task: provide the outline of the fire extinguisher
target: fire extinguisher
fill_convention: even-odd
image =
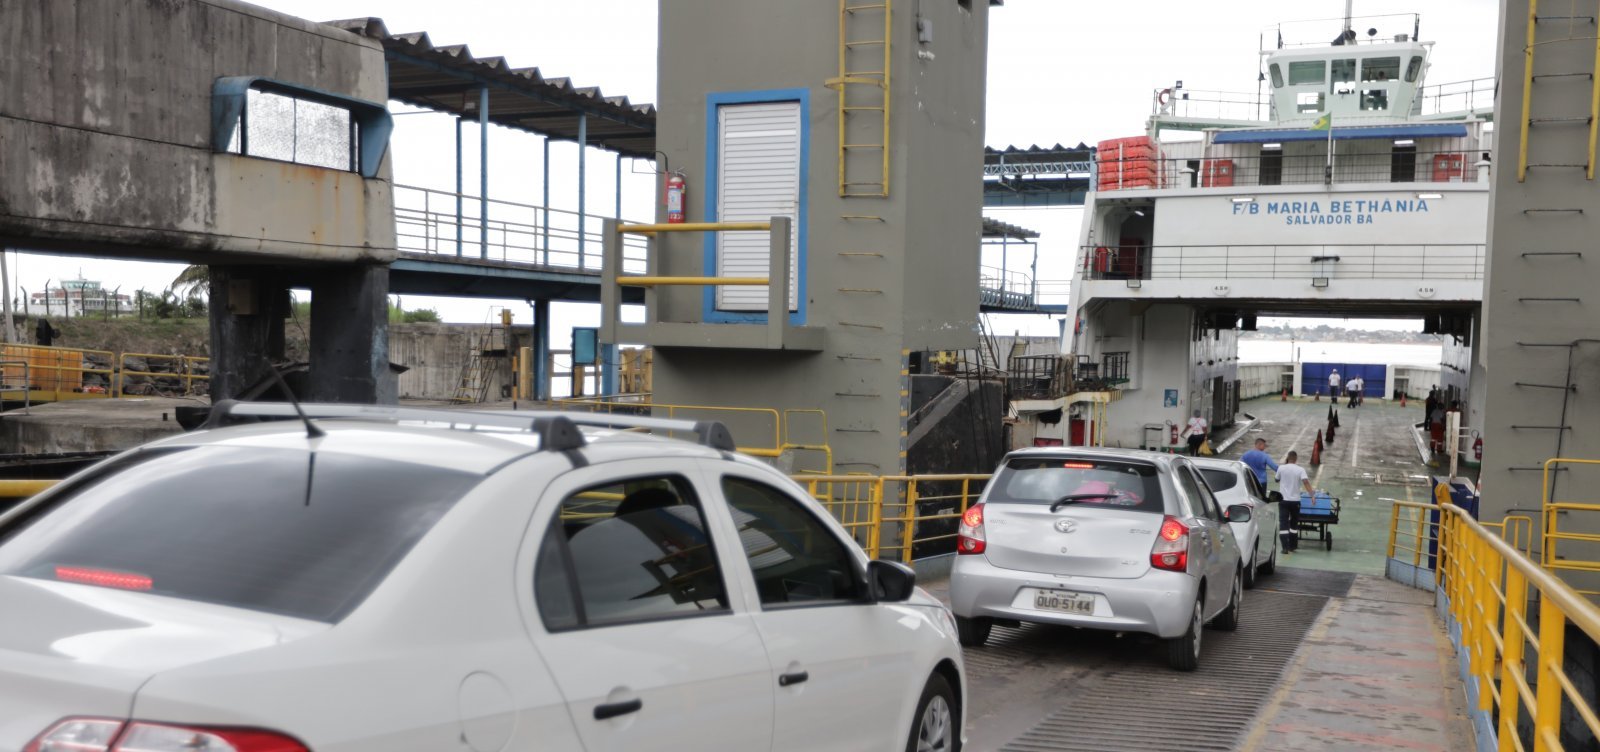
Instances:
[[[668,174],[665,183],[667,218],[667,223],[682,223],[686,222],[685,207],[685,179],[683,173],[674,171]]]
[[[1168,424],[1170,437],[1169,444],[1176,446],[1179,442],[1179,429],[1178,425],[1169,421]]]
[[[1480,434],[1474,440],[1473,446],[1474,462],[1481,463],[1483,452],[1483,441]]]

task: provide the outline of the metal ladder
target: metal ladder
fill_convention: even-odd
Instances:
[[[840,197],[887,197],[889,193],[890,73],[891,66],[892,0],[852,5],[849,0],[839,0],[839,75],[826,81],[826,86],[838,90],[838,180]],[[878,165],[875,180],[866,167],[875,161]],[[853,137],[868,140],[852,141]]]
[[[483,403],[486,399],[490,383],[491,370],[495,361],[506,356],[507,348],[507,336],[509,325],[509,309],[497,306],[491,308],[486,322],[487,328],[471,335],[469,359],[464,368],[451,402],[469,404]]]
[[[1524,53],[1524,70],[1517,172],[1517,182],[1525,182],[1529,168],[1584,168],[1587,180],[1595,179],[1597,141],[1600,137],[1600,69],[1600,26],[1595,15],[1539,16],[1537,0],[1528,0],[1527,32]],[[1528,157],[1530,132],[1536,126],[1574,125],[1584,123],[1588,130],[1586,161],[1581,163],[1560,162],[1530,163]],[[1565,115],[1549,117],[1531,117],[1534,84],[1544,80],[1555,82],[1572,80],[1586,77],[1590,83],[1589,112],[1585,115]],[[1534,74],[1537,46],[1580,41],[1595,42],[1594,67],[1589,71]],[[1567,37],[1537,41],[1539,24],[1565,22],[1569,31]],[[1588,36],[1576,35],[1576,28],[1581,23],[1589,28]]]

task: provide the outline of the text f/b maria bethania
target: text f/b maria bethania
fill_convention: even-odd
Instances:
[[[1232,214],[1237,215],[1264,215],[1281,216],[1285,225],[1323,225],[1374,224],[1378,214],[1425,213],[1429,211],[1428,200],[1415,198],[1375,198],[1371,199],[1354,199],[1274,201],[1239,203],[1232,204]]]

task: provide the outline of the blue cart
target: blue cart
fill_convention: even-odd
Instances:
[[[1339,523],[1340,499],[1333,497],[1325,492],[1318,492],[1314,495],[1301,492],[1300,507],[1297,532],[1308,534],[1301,537],[1312,537],[1323,542],[1326,550],[1332,551],[1332,540],[1330,526]],[[1315,532],[1315,536],[1308,535]]]

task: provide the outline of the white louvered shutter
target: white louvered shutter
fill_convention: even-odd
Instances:
[[[722,222],[765,221],[774,216],[785,216],[791,219],[789,309],[798,310],[798,216],[801,139],[800,106],[796,101],[719,106],[717,218]],[[766,277],[769,272],[769,237],[763,232],[717,233],[717,276]],[[731,311],[766,311],[768,291],[766,286],[722,286],[717,288],[717,309]]]

